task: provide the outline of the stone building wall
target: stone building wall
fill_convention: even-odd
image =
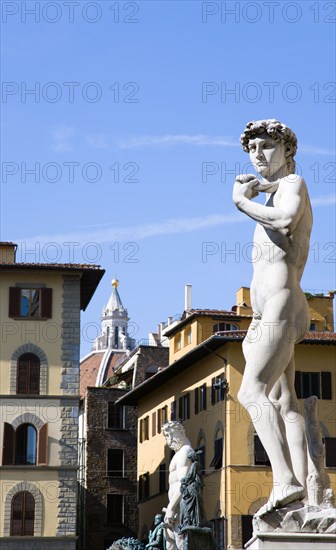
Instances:
[[[134,386],[137,386],[141,383],[146,379],[146,368],[152,365],[156,365],[160,368],[164,368],[168,365],[169,361],[169,347],[141,346],[140,348],[140,352],[137,357],[137,361],[135,381]]]
[[[108,402],[115,402],[126,391],[113,388],[88,388],[86,394],[86,417],[87,421],[86,444],[86,467],[85,477],[86,481],[85,500],[85,516],[84,521],[85,529],[84,546],[85,550],[105,550],[108,541],[126,536],[136,536],[138,527],[137,490],[136,445],[137,409],[133,407],[125,407],[125,429],[108,429],[107,424]],[[107,494],[115,493],[124,495],[124,523],[120,525],[108,525],[106,515]],[[107,474],[107,455],[109,449],[124,449],[124,478],[110,478]]]

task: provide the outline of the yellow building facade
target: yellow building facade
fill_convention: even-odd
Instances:
[[[0,478],[1,511],[0,530],[0,548],[30,550],[34,549],[65,550],[76,549],[77,533],[76,517],[77,509],[79,370],[80,310],[86,308],[104,272],[96,266],[65,264],[33,264],[15,263],[16,244],[10,243],[0,243],[0,299],[1,337],[0,370],[1,399],[0,444],[1,453]]]
[[[268,459],[255,432],[249,415],[238,402],[237,395],[241,382],[245,363],[242,351],[242,341],[251,319],[249,288],[237,291],[237,302],[230,312],[211,310],[190,310],[184,313],[180,322],[166,329],[166,334],[170,340],[170,365],[124,396],[119,403],[137,405],[139,417],[138,434],[139,524],[140,528],[139,537],[144,539],[151,526],[153,517],[167,505],[167,492],[168,469],[171,455],[160,429],[164,420],[181,419],[193,447],[202,451],[204,474],[204,502],[208,519],[213,521],[218,548],[241,548],[251,535],[253,514],[268,498],[272,482],[272,474]],[[314,393],[319,397],[319,416],[326,444],[328,472],[334,487],[336,482],[336,452],[336,430],[335,407],[336,400],[335,333],[325,330],[325,319],[327,314],[328,328],[332,327],[332,295],[310,299],[312,321],[320,321],[324,331],[309,332],[304,341],[296,346],[296,390],[302,406],[303,399]],[[251,408],[250,412],[256,421],[259,410]]]

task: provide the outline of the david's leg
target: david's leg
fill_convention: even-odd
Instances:
[[[239,401],[249,411],[258,411],[254,423],[255,429],[269,457],[272,466],[273,478],[273,489],[268,503],[259,511],[259,515],[266,513],[276,507],[280,507],[295,500],[303,498],[304,494],[304,489],[295,476],[290,452],[286,437],[286,427],[282,416],[279,410],[269,398],[269,393],[281,376],[289,363],[294,351],[294,345],[283,340],[284,323],[278,321],[272,323],[272,338],[270,338],[269,329],[270,322],[260,324],[259,336],[255,341],[246,339],[243,348],[246,364],[243,380],[238,396]]]
[[[294,473],[296,478],[303,487],[306,487],[306,482],[308,473],[307,450],[307,445],[305,433],[305,423],[302,414],[300,413],[294,385],[295,375],[295,369],[294,356],[292,356],[285,372],[281,377],[272,391],[269,396],[275,407],[279,410],[284,422],[287,441]]]

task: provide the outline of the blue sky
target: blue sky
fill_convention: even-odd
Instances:
[[[19,259],[26,261],[49,261],[99,263],[107,272],[83,318],[82,356],[89,351],[98,327],[100,314],[110,295],[110,282],[116,272],[120,282],[120,294],[131,318],[133,337],[142,338],[160,322],[183,311],[185,283],[193,284],[193,307],[232,308],[237,288],[250,283],[252,271],[251,246],[253,223],[235,209],[231,197],[234,173],[248,171],[248,157],[239,146],[239,136],[249,119],[279,118],[294,130],[298,138],[297,164],[308,184],[314,212],[311,252],[302,283],[303,288],[318,291],[335,288],[335,94],[335,16],[330,2],[221,2],[175,1],[107,2],[2,2],[2,132],[1,239],[19,242]]]

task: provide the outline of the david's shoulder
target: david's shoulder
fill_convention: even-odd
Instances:
[[[296,190],[305,191],[307,190],[307,186],[305,181],[303,177],[299,175],[295,174],[290,174],[280,179],[280,186],[283,190],[284,189],[295,191]]]

